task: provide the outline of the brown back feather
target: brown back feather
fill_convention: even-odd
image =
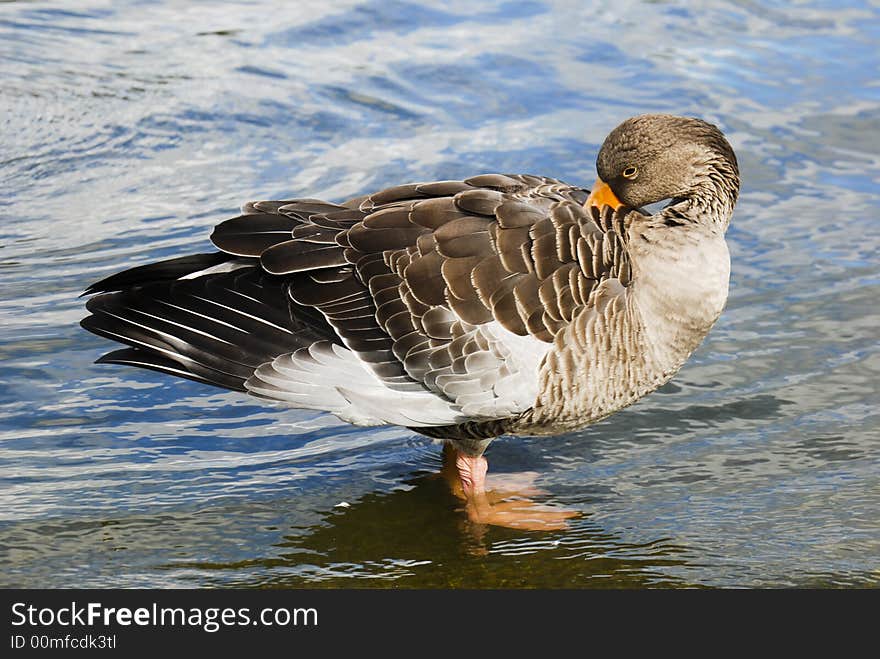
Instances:
[[[626,287],[631,274],[625,241],[629,210],[599,212],[582,207],[588,192],[553,179],[522,175],[487,174],[460,181],[444,181],[394,186],[342,206],[311,200],[250,203],[249,213],[220,224],[212,237],[218,247],[230,253],[259,256],[264,269],[274,274],[291,274],[289,288],[293,301],[318,309],[339,335],[340,341],[359,354],[390,387],[442,389],[443,369],[484,368],[480,336],[472,328],[493,321],[519,336],[530,336],[547,343],[583,309],[595,304],[594,291],[600,282],[613,277]]]

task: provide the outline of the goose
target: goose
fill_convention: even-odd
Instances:
[[[725,236],[739,191],[739,172],[734,150],[717,127],[700,119],[649,113],[625,120],[606,137],[595,160],[598,177],[591,191],[550,177],[521,174],[482,174],[470,178],[399,185],[339,203],[306,198],[246,203],[240,215],[216,225],[210,238],[216,250],[131,268],[90,285],[84,329],[128,346],[103,355],[98,362],[146,368],[297,407],[325,411],[358,426],[396,424],[449,444],[463,499],[479,503],[483,521],[505,524],[503,509],[494,518],[486,498],[486,447],[500,435],[555,435],[585,427],[629,405],[671,379],[701,342],[721,314],[727,298],[731,262]],[[643,208],[667,201],[653,214]]]

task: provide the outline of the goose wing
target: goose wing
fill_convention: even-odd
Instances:
[[[259,367],[245,384],[252,393],[312,407],[331,392],[349,406],[348,420],[363,423],[387,422],[421,427],[512,417],[532,407],[538,394],[540,367],[557,333],[592,303],[597,285],[609,277],[629,283],[629,265],[623,240],[625,215],[588,211],[582,206],[588,191],[548,178],[519,175],[484,175],[461,181],[447,181],[397,186],[332,210],[315,207],[315,200],[295,201],[271,207],[272,213],[296,220],[269,240],[268,235],[288,219],[260,218],[260,238],[249,232],[247,215],[219,225],[212,238],[217,246],[231,253],[258,258],[265,272],[288,278],[290,298],[298,305],[318,310],[335,332],[339,341],[283,355]]]
[[[595,303],[600,283],[609,278],[628,286],[630,273],[625,244],[627,214],[584,209],[588,191],[540,176],[491,174],[468,179],[397,186],[338,205],[311,199],[250,202],[239,216],[217,225],[211,239],[220,252],[189,256],[131,269],[92,285],[85,328],[130,346],[105,356],[102,360],[147,367],[303,407],[328,411],[358,425],[391,423],[422,428],[512,418],[533,407],[539,391],[539,372],[560,331]]]

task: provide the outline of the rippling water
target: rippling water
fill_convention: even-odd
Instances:
[[[215,5],[133,2],[0,3],[0,359],[0,572],[3,586],[807,586],[880,585],[880,328],[878,256],[880,245],[880,16],[871,2],[574,2],[231,2]],[[248,199],[306,196],[340,199],[399,182],[462,177],[486,171],[535,172],[589,185],[596,151],[605,134],[624,117],[649,110],[698,115],[721,124],[740,156],[744,190],[729,234],[733,263],[731,299],[717,327],[672,384],[611,419],[566,437],[498,440],[488,452],[493,474],[538,471],[543,502],[580,511],[568,530],[542,533],[473,526],[437,476],[439,448],[429,440],[396,427],[365,431],[312,412],[265,407],[252,398],[133,369],[93,365],[110,344],[79,329],[85,285],[125,266],[208,248],[209,229]]]

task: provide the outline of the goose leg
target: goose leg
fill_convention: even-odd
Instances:
[[[484,446],[477,447],[448,443],[444,447],[444,466],[443,471],[454,494],[464,501],[466,512],[470,521],[475,523],[527,530],[559,530],[567,528],[567,520],[578,515],[575,511],[554,508],[537,503],[528,497],[543,493],[532,484],[538,474],[532,473],[510,475],[508,479],[493,478],[492,486],[487,486],[488,463],[482,452],[490,442],[486,441]]]
[[[488,462],[484,456],[473,456],[460,451],[456,451],[455,464],[462,489],[465,498],[469,499],[485,494],[486,477],[488,470]]]

